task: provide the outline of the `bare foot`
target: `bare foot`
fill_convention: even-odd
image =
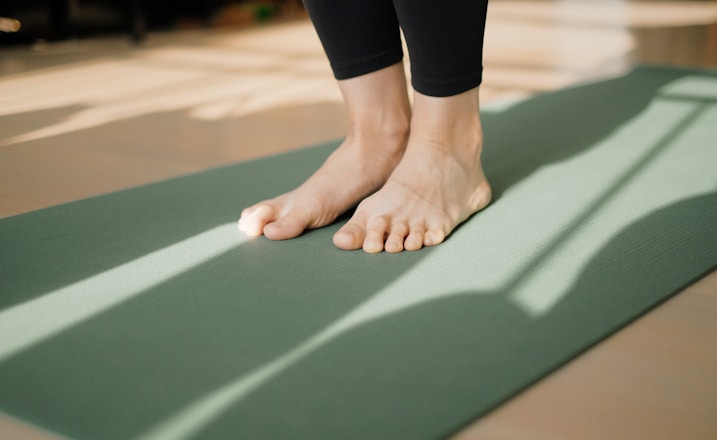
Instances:
[[[295,190],[245,209],[239,221],[239,229],[252,236],[264,235],[270,239],[281,240],[296,237],[305,230],[322,227],[333,222],[337,217],[383,185],[402,157],[406,146],[410,113],[403,65],[399,64],[355,78],[338,82],[348,108],[351,130],[345,141],[307,181]]]
[[[491,200],[491,188],[483,172],[480,160],[482,133],[477,108],[477,89],[455,97],[439,99],[416,94],[411,134],[407,149],[400,163],[380,190],[360,203],[351,219],[334,236],[334,244],[339,248],[349,250],[362,248],[369,253],[415,250],[443,242],[453,229],[473,214],[485,208]]]
[[[385,136],[349,136],[349,137],[306,182],[296,189],[273,199],[261,202],[244,210],[239,221],[239,229],[252,236],[264,235],[272,240],[281,240],[297,237],[306,230],[322,227],[334,222],[337,217],[368,195],[372,193],[382,186],[400,159],[405,145],[405,136],[393,135],[390,140]]]

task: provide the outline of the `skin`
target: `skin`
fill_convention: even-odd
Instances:
[[[274,240],[295,238],[306,230],[325,226],[334,222],[337,217],[360,202],[351,218],[334,236],[333,241],[338,248],[347,250],[362,249],[370,254],[385,251],[393,253],[441,244],[455,227],[491,203],[491,190],[480,161],[483,138],[478,108],[478,87],[451,97],[431,97],[414,91],[413,112],[409,103],[403,66],[400,62],[387,68],[338,83],[348,110],[351,126],[345,141],[308,180],[295,190],[247,208],[241,214],[239,229],[251,236],[263,235]]]

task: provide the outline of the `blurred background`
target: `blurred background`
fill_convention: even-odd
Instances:
[[[0,11],[0,117],[0,216],[6,216],[233,162],[285,151],[339,138],[345,133],[346,123],[341,98],[317,38],[299,0],[127,0],[1,0]],[[641,63],[704,68],[717,68],[717,1],[529,0],[490,0],[484,52],[485,75],[481,91],[481,105],[510,102],[544,92],[622,74]]]
[[[22,31],[3,38],[2,44],[28,43],[40,39],[54,41],[65,39],[94,37],[116,33],[128,33],[133,39],[140,41],[145,38],[148,32],[173,30],[197,27],[235,27],[278,18],[288,18],[302,14],[301,0],[271,0],[249,1],[207,0],[202,1],[182,0],[173,1],[165,0],[3,0],[0,12],[0,16],[15,19],[21,23]]]
[[[0,218],[228,164],[339,139],[346,131],[346,114],[323,51],[299,0],[228,1],[224,0],[0,0]],[[481,105],[499,107],[541,93],[625,74],[639,64],[652,64],[701,69],[717,69],[717,0],[652,1],[628,0],[490,0],[486,34]],[[701,284],[702,296],[678,295],[681,306],[667,304],[613,338],[528,392],[461,438],[572,438],[566,411],[584,432],[600,433],[607,423],[630,438],[639,438],[640,419],[633,417],[650,409],[643,420],[676,417],[675,431],[664,431],[664,439],[682,438],[679,424],[704,422],[700,415],[717,404],[717,378],[695,375],[695,365],[715,367],[716,326],[690,327],[690,310],[716,306],[717,276],[713,273]],[[0,414],[0,438],[53,438]],[[658,409],[653,402],[674,400],[671,389],[700,390],[680,395],[673,412]],[[637,362],[624,363],[622,354],[653,346],[651,354],[641,353]],[[584,395],[582,405],[567,396]],[[507,435],[494,436],[496,425]]]

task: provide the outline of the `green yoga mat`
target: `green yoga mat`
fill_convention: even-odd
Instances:
[[[714,269],[717,264],[717,75],[713,72],[646,67],[619,78],[572,88],[484,111],[486,171],[498,195],[493,205],[464,224],[441,246],[396,255],[338,251],[330,238],[341,222],[282,243],[239,235],[234,224],[242,207],[296,186],[322,162],[336,143],[205,172],[0,220],[0,410],[76,439],[437,439],[450,435]]]

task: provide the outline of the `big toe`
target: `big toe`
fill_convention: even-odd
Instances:
[[[362,248],[366,233],[363,227],[361,227],[359,223],[351,222],[345,225],[338,231],[334,234],[333,239],[334,245],[340,249],[349,250],[354,250]]]
[[[307,227],[308,222],[297,216],[287,215],[279,218],[275,221],[267,223],[263,228],[264,234],[266,237],[272,240],[284,240],[297,237],[302,234]]]
[[[263,234],[265,226],[276,218],[276,208],[269,204],[261,204],[245,209],[242,213],[238,223],[239,230],[244,232],[248,235],[253,236],[258,236]]]

